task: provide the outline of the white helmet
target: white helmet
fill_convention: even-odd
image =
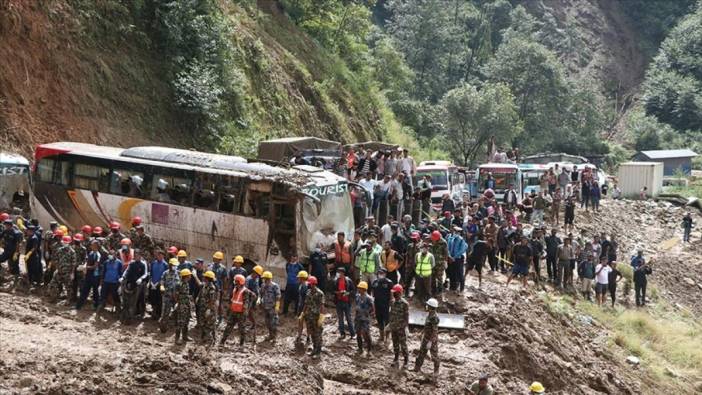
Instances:
[[[438,302],[435,298],[429,298],[431,299],[427,300],[426,305],[433,308],[438,308],[439,303]]]

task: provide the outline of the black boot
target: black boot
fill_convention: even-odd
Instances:
[[[175,344],[180,344],[180,339],[181,331],[180,329],[176,329],[175,334]]]
[[[186,326],[183,330],[183,341],[186,342],[190,341],[191,340],[188,336],[188,327]]]

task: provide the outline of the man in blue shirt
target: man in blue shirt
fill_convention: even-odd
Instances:
[[[122,261],[115,256],[115,252],[111,251],[106,260],[104,261],[102,271],[102,284],[99,310],[101,310],[105,307],[108,297],[112,299],[112,304],[117,307],[118,312],[121,308],[120,298],[118,293],[119,281],[122,275],[123,265]]]
[[[289,305],[292,304],[295,310],[295,315],[298,316],[299,312],[297,308],[298,296],[298,273],[304,269],[301,263],[299,263],[297,254],[293,253],[290,258],[290,261],[286,265],[286,276],[287,280],[284,295],[283,315],[287,315]]]
[[[631,261],[631,265],[634,270],[636,270],[645,263],[645,259],[643,256],[643,252],[642,250],[638,250],[636,256],[632,257]]]
[[[148,287],[148,296],[149,302],[152,307],[152,318],[156,320],[160,319],[162,311],[162,297],[159,286],[163,274],[168,270],[169,266],[165,259],[165,253],[159,249],[156,253],[156,259],[151,262],[151,267],[149,271],[150,277]]]
[[[92,296],[94,309],[97,310],[99,305],[100,298],[98,290],[100,279],[100,267],[104,258],[99,250],[99,243],[97,240],[93,240],[90,245],[90,251],[87,255],[87,258],[85,266],[85,277],[81,289],[80,296],[77,302],[76,307],[77,310],[81,309],[87,299],[88,295],[92,290]],[[73,239],[79,242],[82,241],[82,235],[76,235]]]
[[[448,275],[450,283],[450,290],[454,291],[458,289],[462,292],[465,286],[464,271],[465,254],[468,248],[468,245],[462,236],[460,227],[454,226],[451,233],[447,239],[448,250],[449,256]]]

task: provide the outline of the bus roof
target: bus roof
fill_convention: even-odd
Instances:
[[[29,161],[21,155],[7,152],[0,152],[0,164],[19,165],[25,166],[29,166]]]
[[[515,164],[507,163],[487,163],[480,165],[479,168],[509,168],[516,169],[519,167]]]
[[[239,157],[164,147],[150,146],[143,147],[121,148],[82,143],[66,142],[57,142],[37,146],[36,152],[36,161],[47,155],[66,153],[71,153],[84,156],[163,166],[168,163],[168,167],[222,174],[229,174],[254,180],[264,180],[292,185],[299,187],[312,184],[317,185],[326,185],[335,184],[346,179],[333,173],[316,168],[310,168],[303,166],[298,166],[289,169],[258,162],[248,162],[245,158]]]

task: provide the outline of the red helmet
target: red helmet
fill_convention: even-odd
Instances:
[[[177,254],[178,250],[178,248],[174,246],[170,246],[172,247],[169,247],[167,251],[172,254]]]
[[[236,284],[243,285],[244,285],[246,280],[244,276],[242,274],[238,274],[234,276],[234,280]]]
[[[441,233],[438,231],[436,230],[431,233],[431,240],[433,241],[437,241],[441,239]]]
[[[94,229],[93,227],[93,234],[97,235],[101,235],[103,231],[102,227],[98,226],[97,225]]]
[[[82,228],[82,233],[87,234],[91,234],[93,230],[91,226],[86,224]]]
[[[137,216],[136,216],[132,218],[132,225],[135,226],[140,225],[142,221],[141,217]]]
[[[318,283],[318,281],[316,277],[314,276],[309,276],[307,280],[308,284],[311,285],[317,285]]]
[[[78,233],[73,236],[73,240],[76,241],[80,242],[84,241],[84,237],[83,234],[79,233]]]
[[[109,226],[111,230],[119,230],[121,227],[120,223],[115,221],[114,221],[110,223]]]
[[[61,240],[63,244],[70,244],[71,242],[71,237],[67,235],[66,236],[62,236],[62,238]]]
[[[393,293],[398,293],[402,294],[403,293],[403,289],[402,285],[398,284],[394,285],[391,289]]]
[[[56,229],[53,234],[56,237],[62,237],[64,236],[64,232],[60,229]]]
[[[129,238],[124,238],[120,241],[120,245],[131,245],[132,242],[131,241]]]
[[[2,212],[4,213],[0,213],[0,222],[4,221],[8,219],[10,219],[10,215],[8,213]]]
[[[419,231],[412,231],[410,237],[412,239],[414,239],[419,240],[421,237],[421,235]]]

